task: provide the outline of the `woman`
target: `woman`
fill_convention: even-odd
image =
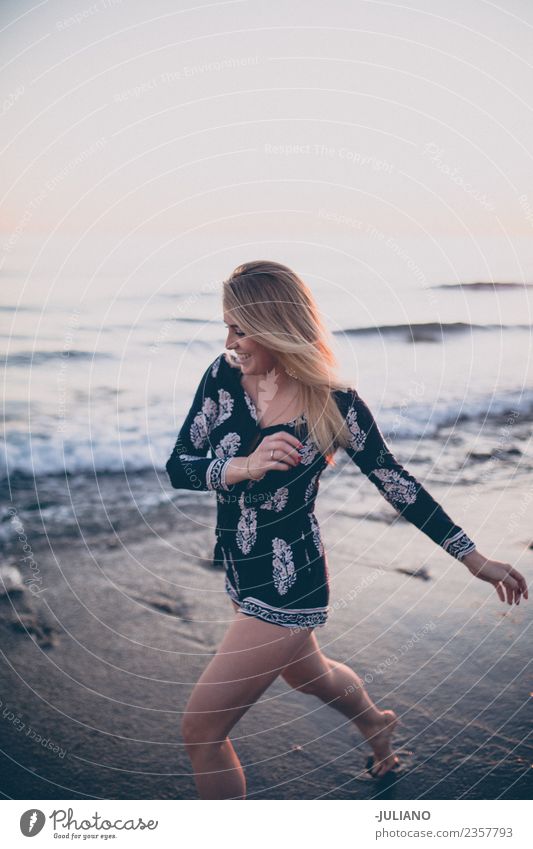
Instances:
[[[391,736],[399,720],[393,710],[380,711],[371,700],[354,670],[322,654],[313,629],[326,623],[329,597],[327,561],[314,508],[321,473],[341,446],[393,507],[475,575],[494,586],[501,600],[511,604],[528,597],[525,579],[512,565],[487,559],[422,486],[392,455],[368,407],[355,389],[340,382],[335,375],[335,360],[312,294],[303,281],[285,265],[258,260],[238,266],[223,284],[224,320],[228,327],[226,348],[205,371],[166,468],[174,488],[215,490],[217,501],[216,560],[224,564],[226,588],[236,615],[190,696],[182,723],[182,735],[192,763],[199,796],[204,799],[245,798],[246,784],[241,764],[227,735],[242,716],[280,674],[293,688],[315,695],[353,721],[374,750],[374,776],[380,778],[400,763],[391,748]]]

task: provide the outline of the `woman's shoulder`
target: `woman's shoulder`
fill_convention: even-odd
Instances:
[[[210,382],[214,382],[218,385],[221,385],[226,381],[234,380],[236,375],[241,372],[237,364],[232,363],[227,351],[223,350],[212,360],[205,370],[204,374],[204,378]]]
[[[343,385],[332,390],[333,397],[335,398],[337,404],[343,413],[347,413],[349,408],[359,397],[357,390],[351,384],[343,384]]]

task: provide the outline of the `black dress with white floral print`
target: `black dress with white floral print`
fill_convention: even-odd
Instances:
[[[225,589],[243,612],[275,624],[290,627],[313,627],[325,624],[328,612],[329,590],[327,558],[314,508],[321,474],[328,463],[308,434],[305,417],[260,428],[254,403],[242,385],[240,368],[230,364],[226,352],[221,352],[205,371],[166,467],[172,486],[178,489],[215,491],[217,500],[217,523],[214,559],[225,566]],[[422,486],[393,456],[370,410],[354,388],[332,391],[351,434],[347,454],[395,509],[453,557],[460,560],[476,547],[474,543]],[[300,464],[287,470],[270,470],[259,480],[246,480],[233,485],[226,484],[225,469],[232,457],[249,455],[266,434],[284,430],[297,435],[303,444]]]

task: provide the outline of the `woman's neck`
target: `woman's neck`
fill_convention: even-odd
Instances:
[[[262,423],[265,418],[275,420],[266,424],[282,423],[297,417],[303,414],[300,387],[297,381],[289,377],[281,383],[276,379],[280,374],[272,375],[272,371],[267,373],[249,375],[241,373],[241,383],[254,403],[258,419]]]

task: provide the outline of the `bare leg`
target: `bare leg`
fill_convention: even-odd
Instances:
[[[360,677],[348,666],[325,656],[321,651],[314,632],[300,651],[282,673],[282,677],[294,688],[316,696],[351,720],[358,728],[373,749],[375,761],[373,771],[373,776],[380,777],[399,764],[399,759],[393,753],[391,747],[391,737],[399,720],[393,710],[380,711],[370,698]]]
[[[248,615],[237,612],[223,639],[217,652],[205,669],[194,688],[187,705],[182,724],[182,735],[193,767],[196,786],[200,799],[225,799],[246,798],[246,784],[243,770],[232,744],[227,735],[237,722],[276,678],[309,637],[310,629],[303,629],[296,634],[290,629],[268,623]]]

